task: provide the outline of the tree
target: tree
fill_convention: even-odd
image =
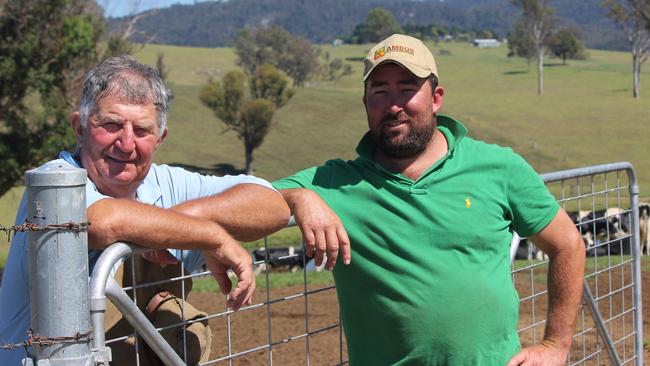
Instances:
[[[549,37],[547,41],[547,46],[551,54],[554,56],[562,59],[563,64],[566,64],[566,59],[585,59],[584,50],[584,46],[578,37],[578,32],[574,29],[565,27],[558,30]]]
[[[629,41],[632,47],[633,69],[633,98],[640,98],[639,92],[641,67],[648,57],[650,50],[650,0],[603,0],[603,5],[608,11],[608,17],[612,18],[622,29]]]
[[[343,62],[343,60],[339,58],[332,59],[330,53],[327,51],[321,51],[321,57],[322,61],[320,74],[323,80],[331,81],[340,79],[341,77],[349,75],[353,73],[352,67],[348,64]]]
[[[125,18],[118,28],[109,34],[107,38],[107,46],[102,56],[102,60],[112,57],[127,54],[132,54],[136,51],[142,49],[147,44],[151,42],[154,38],[153,36],[147,36],[143,31],[136,31],[137,22],[146,17],[155,14],[155,12],[148,12]],[[130,40],[137,36],[140,40],[138,47]],[[134,13],[139,5],[134,3]]]
[[[288,79],[285,73],[270,64],[264,64],[259,66],[251,76],[239,70],[232,71],[223,76],[221,81],[209,81],[202,89],[199,96],[202,103],[212,110],[216,117],[220,119],[226,126],[226,130],[233,130],[244,144],[245,156],[245,169],[247,174],[253,174],[253,151],[261,145],[271,126],[276,109],[282,107],[293,96],[293,91],[288,88]]]
[[[74,147],[75,139],[68,126],[70,113],[80,94],[83,76],[97,59],[97,43],[104,29],[101,12],[94,2],[83,0],[3,0],[0,14],[0,159],[3,163],[3,172],[0,176],[0,196],[22,179],[24,171],[52,158],[60,150]]]
[[[536,57],[535,45],[527,35],[525,29],[525,23],[519,21],[514,24],[514,29],[508,36],[508,48],[509,50],[508,57],[512,57],[517,56],[526,59],[528,67],[529,68],[532,59]]]
[[[318,49],[305,38],[293,36],[285,30],[278,26],[273,26],[269,28],[254,29],[246,28],[239,32],[235,39],[235,51],[238,57],[237,63],[251,76],[260,65],[269,64],[283,71],[293,79],[294,86],[302,86],[307,79],[318,69]]]
[[[353,43],[375,43],[395,33],[404,33],[403,29],[397,21],[392,13],[385,9],[381,8],[374,8],[369,11],[364,22],[357,25],[354,30],[352,35],[350,38]]]
[[[543,93],[543,53],[544,42],[552,30],[554,20],[553,11],[548,4],[548,0],[510,0],[512,4],[520,8],[522,12],[522,16],[520,19],[522,29],[524,33],[530,40],[534,47],[537,63],[538,85],[538,95]]]
[[[160,52],[157,56],[156,64],[155,68],[159,75],[162,80],[166,82],[168,79],[169,74],[170,70],[166,63],[164,59],[164,53]]]

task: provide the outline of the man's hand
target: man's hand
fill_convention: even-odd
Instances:
[[[255,289],[255,274],[252,266],[253,260],[246,250],[233,240],[224,243],[219,249],[203,251],[206,265],[218,283],[222,293],[228,295],[227,305],[234,310],[238,310],[242,306],[246,306],[252,304],[252,296]],[[232,289],[231,281],[227,273],[228,269],[232,269],[238,280],[236,287]]]
[[[333,269],[340,249],[344,264],[348,265],[351,260],[350,244],[348,236],[339,218],[315,192],[307,189],[289,189],[281,191],[291,210],[305,240],[306,255],[310,257],[315,256],[315,265],[322,265],[324,254],[327,254],[326,269]]]
[[[540,344],[525,348],[520,352],[511,358],[506,366],[556,366],[565,365],[568,354],[568,349],[567,351],[559,349],[553,346],[553,343],[545,340]]]

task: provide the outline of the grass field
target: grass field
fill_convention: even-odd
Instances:
[[[590,59],[583,61],[569,61],[566,66],[553,59],[548,59],[544,70],[545,90],[543,95],[537,95],[536,74],[531,64],[530,70],[523,59],[506,58],[506,48],[478,49],[462,43],[441,43],[432,47],[437,58],[441,84],[446,90],[443,112],[454,116],[465,124],[474,138],[509,146],[521,154],[540,172],[545,172],[617,161],[629,161],[634,165],[640,180],[642,196],[650,196],[650,159],[646,158],[650,133],[650,75],[647,68],[642,74],[641,100],[632,99],[631,58],[630,53],[590,50]],[[370,47],[346,45],[341,47],[326,47],[334,57],[342,57],[354,67],[354,73],[338,81],[314,83],[297,91],[293,99],[277,113],[274,127],[255,155],[256,175],[273,180],[334,157],[353,158],[355,145],[367,128],[362,103],[361,58]],[[210,77],[219,77],[236,67],[233,49],[220,48],[210,49],[149,45],[138,51],[135,57],[153,66],[158,53],[163,53],[170,70],[169,81],[175,95],[169,118],[169,137],[157,153],[156,162],[177,164],[210,172],[224,172],[243,168],[243,146],[232,132],[223,132],[223,127],[197,98],[201,85]],[[0,224],[11,224],[23,188],[17,188],[0,198]],[[0,254],[6,250],[6,244],[1,243]]]

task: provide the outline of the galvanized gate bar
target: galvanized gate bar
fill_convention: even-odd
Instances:
[[[104,250],[97,261],[90,279],[90,290],[91,318],[93,329],[93,347],[99,349],[105,347],[105,339],[104,318],[106,307],[106,295],[127,320],[145,340],[148,344],[166,365],[184,365],[182,360],[157,331],[152,324],[115,281],[111,276],[112,269],[122,259],[127,256],[144,252],[150,250],[134,245],[119,242],[111,245]]]
[[[88,280],[87,231],[70,229],[63,229],[28,231],[27,236],[28,243],[31,326],[35,336],[53,339],[52,344],[35,342],[32,346],[35,364],[46,365],[88,366],[94,364],[90,346],[90,323],[87,298],[88,290]],[[25,179],[27,190],[27,219],[42,228],[51,225],[73,224],[86,225],[86,201],[85,196],[86,170],[51,161],[36,169],[26,172]],[[84,338],[74,338],[81,334],[89,334]],[[26,364],[32,364],[32,359],[25,359]],[[69,342],[61,342],[66,337]]]
[[[95,265],[89,281],[89,296],[91,321],[93,332],[93,349],[99,350],[105,348],[105,338],[104,319],[106,308],[106,299],[105,295],[107,282],[110,276],[114,265],[124,257],[136,253],[145,251],[144,249],[136,246],[119,242],[111,245],[104,250],[98,259]]]
[[[147,318],[127,295],[114,278],[109,277],[106,287],[106,294],[107,296],[130,324],[134,327],[136,331],[146,342],[165,365],[170,366],[185,366],[184,362],[165,340]]]
[[[521,237],[515,232],[513,232],[513,236],[511,240],[510,249],[510,262],[511,264],[515,261],[516,253],[517,251],[521,241]]]
[[[610,357],[615,366],[620,366],[621,362],[617,352],[613,343],[605,327],[604,322],[599,310],[595,303],[595,301],[586,281],[583,281],[583,298],[587,304],[591,312],[593,318],[598,329],[599,334],[607,346],[607,350]]]

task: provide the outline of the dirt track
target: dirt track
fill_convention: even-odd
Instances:
[[[256,351],[234,359],[232,365],[268,365],[270,359],[268,350],[269,338],[267,315],[268,307],[262,306],[255,309],[238,313],[231,316],[231,355],[240,352],[262,346],[262,350]],[[304,334],[306,328],[304,316],[305,308],[304,296],[290,300],[271,304],[272,335],[273,342],[278,342]],[[334,289],[308,296],[309,312],[309,330],[313,331],[338,323],[338,305]],[[310,351],[309,364],[318,366],[323,365],[335,365],[339,363],[339,328],[333,328],[312,336],[309,340]],[[302,337],[273,347],[272,357],[274,365],[307,365],[306,338]],[[219,317],[209,320],[213,335],[211,359],[228,356],[227,322],[225,317]],[[598,341],[600,350],[604,348],[602,341],[597,340],[596,331],[590,331],[576,339],[572,348],[571,361],[575,362],[594,351]],[[645,294],[643,301],[644,315],[644,329],[646,344],[644,352],[644,363],[650,365],[650,348],[647,343],[650,338],[650,318],[647,314],[650,309],[650,298],[647,294],[650,289],[650,273],[643,273],[643,282]],[[197,293],[190,296],[190,302],[212,314],[218,313],[224,310],[222,302],[215,303],[217,296],[207,293]],[[633,316],[629,315],[616,319],[608,323],[615,340],[625,334],[629,334]],[[599,307],[602,314],[606,319],[610,311],[619,312],[622,305],[629,310],[630,304],[623,304],[631,294],[625,294],[626,300],[622,296],[612,296],[612,301],[603,301]],[[521,305],[520,325],[532,324],[533,316],[532,307],[525,304]],[[275,299],[301,292],[302,286],[271,291],[270,298]],[[543,325],[520,335],[522,344],[530,344],[534,333],[538,340],[543,333]],[[625,343],[627,358],[633,351],[633,340],[619,342],[617,347],[622,354]],[[610,365],[606,353],[602,352],[598,361],[590,360],[585,364],[592,365]],[[538,320],[546,314],[546,305],[538,302],[534,311]],[[578,331],[594,326],[586,314],[585,321],[578,319]],[[260,289],[256,292],[255,303],[262,303],[267,295]],[[613,275],[611,283],[620,283],[620,276]],[[220,365],[229,363],[223,361],[215,364]]]

